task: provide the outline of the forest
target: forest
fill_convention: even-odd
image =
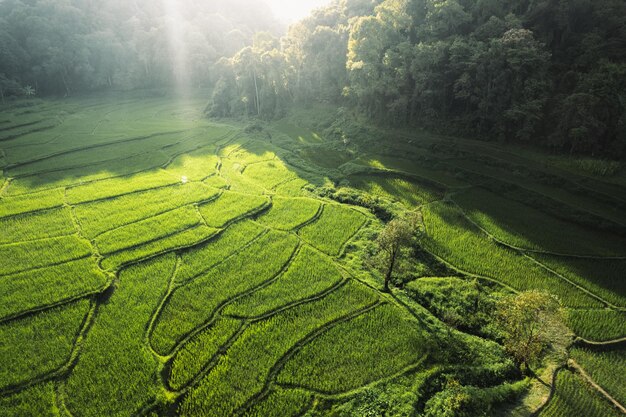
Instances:
[[[213,88],[208,113],[214,116],[260,116],[269,120],[282,114],[294,103],[328,102],[355,109],[383,123],[425,126],[442,133],[457,134],[483,139],[534,145],[556,152],[618,158],[626,156],[626,4],[620,0],[506,0],[386,0],[337,0],[290,27],[285,36],[263,4],[240,1],[191,2],[179,20],[185,51],[183,64],[172,60],[165,21],[172,18],[163,3],[147,1],[100,2],[4,0],[0,5],[0,90],[5,95],[21,94],[27,85],[41,94],[70,95],[93,91],[164,87],[183,77],[195,88]]]

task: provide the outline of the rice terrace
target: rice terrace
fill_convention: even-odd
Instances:
[[[280,42],[272,34],[284,27],[258,11],[277,2],[262,3],[247,16],[246,5],[189,6],[189,14],[166,2],[136,19],[169,33],[171,61],[159,62],[164,50],[137,43],[155,55],[131,68],[135,58],[119,58],[111,71],[91,50],[89,75],[79,75],[81,67],[45,65],[22,72],[0,64],[0,417],[112,417],[465,416],[616,417],[626,415],[626,170],[623,163],[624,96],[615,100],[614,133],[606,116],[603,145],[583,145],[592,123],[567,129],[570,142],[555,145],[561,124],[552,123],[551,148],[521,137],[522,132],[543,133],[556,115],[547,110],[540,125],[515,124],[523,106],[514,100],[500,121],[486,118],[466,132],[458,127],[487,108],[497,113],[495,101],[468,116],[473,105],[459,91],[473,74],[480,80],[480,63],[439,91],[423,48],[450,43],[446,60],[463,53],[458,42],[480,43],[486,26],[477,12],[451,32],[435,31],[432,4],[471,11],[468,2],[426,0],[330,1],[297,24],[315,1],[288,12],[293,24]],[[543,39],[531,13],[512,9],[492,12],[489,29],[498,33],[493,18],[513,27],[494,37],[490,47],[510,48],[516,41],[551,65],[562,55],[542,56],[545,44],[526,38],[530,32]],[[241,33],[242,39],[215,41],[214,53],[203,55],[171,28],[171,20],[202,28],[204,14]],[[372,39],[388,42],[381,65],[397,65],[392,89],[372,85],[386,75],[357,79],[372,58]],[[26,55],[9,55],[36,64],[38,49],[13,26],[0,30],[0,62],[23,42]],[[389,34],[412,32],[411,96],[403,97],[400,39]],[[89,47],[105,43],[103,32],[88,33],[91,6],[74,5],[70,17],[84,16],[86,26],[68,30]],[[11,12],[47,16],[46,2],[0,1],[0,22]],[[124,19],[138,12],[109,0],[102,19]],[[590,106],[587,112],[559,113],[571,123],[590,121]],[[626,66],[611,55],[604,70],[624,75]],[[523,72],[526,87],[549,75],[528,75],[534,61]],[[512,60],[497,70],[510,76],[520,61]],[[626,77],[615,86],[592,91],[626,91]],[[181,53],[198,74],[180,70]],[[367,25],[379,25],[388,31],[366,36]],[[28,76],[40,81],[37,88],[22,85]],[[513,52],[486,54],[490,63]],[[431,12],[423,17],[412,8],[418,3]],[[122,42],[104,55],[131,48]],[[118,39],[140,39],[120,29]],[[619,15],[614,13],[594,13],[594,20]],[[62,18],[44,30],[60,31]],[[333,51],[339,40],[348,54]],[[542,105],[563,99],[557,92]],[[443,90],[457,94],[437,101]],[[583,99],[579,92],[563,107]],[[211,55],[210,72],[202,70]]]

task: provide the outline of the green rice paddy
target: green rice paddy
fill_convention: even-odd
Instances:
[[[611,343],[626,336],[626,236],[619,231],[624,221],[612,206],[610,195],[595,200],[583,192],[599,180],[587,179],[578,188],[507,170],[504,150],[463,140],[432,152],[433,137],[417,135],[414,141],[392,140],[369,155],[328,142],[320,130],[290,119],[268,124],[271,140],[263,133],[247,133],[245,121],[216,122],[203,118],[201,101],[179,102],[169,99],[93,99],[83,98],[34,104],[35,113],[21,114],[19,107],[2,110],[10,126],[0,132],[0,323],[0,416],[251,416],[359,415],[363,401],[382,401],[388,388],[403,404],[388,408],[424,410],[433,386],[465,361],[464,375],[495,375],[511,366],[496,343],[448,329],[424,308],[403,302],[407,294],[398,288],[392,295],[382,292],[382,277],[366,262],[367,252],[383,224],[366,203],[359,206],[333,200],[318,189],[340,187],[366,195],[365,201],[388,202],[393,211],[419,209],[423,217],[422,250],[460,279],[478,279],[512,292],[541,288],[557,295],[568,310],[568,322],[576,336],[589,342]],[[582,407],[592,416],[614,416],[611,406],[571,371],[559,372],[556,393],[541,416],[568,416]],[[624,402],[623,385],[611,370],[611,364],[625,365],[622,352],[592,351],[576,347],[571,354],[600,385]],[[479,389],[496,390],[506,382],[499,377]],[[537,163],[536,167],[552,178],[560,171]],[[522,188],[537,199],[519,201]]]

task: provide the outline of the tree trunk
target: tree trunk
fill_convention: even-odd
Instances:
[[[260,102],[258,86],[257,81],[256,70],[253,66],[253,74],[255,89],[256,95],[256,99],[257,115],[260,116],[261,111],[260,106]]]
[[[386,274],[385,273],[384,291],[389,293],[390,292],[390,284],[393,272],[395,265],[397,255],[397,251],[395,248],[392,253],[391,253],[389,265]]]

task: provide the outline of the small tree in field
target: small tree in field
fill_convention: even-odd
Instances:
[[[419,218],[417,212],[407,216],[393,219],[388,223],[383,231],[379,235],[377,240],[379,263],[381,269],[384,274],[384,287],[386,292],[390,292],[390,283],[399,258],[403,249],[411,245],[419,229]]]
[[[555,344],[559,342],[569,333],[564,324],[561,307],[558,299],[550,294],[538,291],[529,291],[504,299],[499,303],[497,313],[498,324],[504,335],[504,347],[514,359],[519,367],[523,366],[526,370],[530,370],[530,364],[538,359],[546,346],[550,344]]]

